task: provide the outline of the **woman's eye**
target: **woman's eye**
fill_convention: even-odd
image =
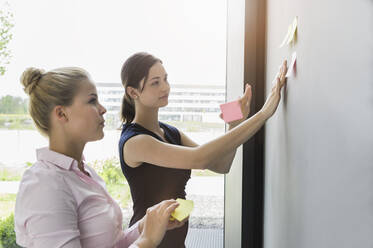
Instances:
[[[155,81],[151,84],[153,85],[157,85],[159,82],[160,81]]]
[[[92,104],[96,103],[97,100],[94,98],[90,100],[89,103],[93,103]]]

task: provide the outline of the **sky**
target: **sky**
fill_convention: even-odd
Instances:
[[[120,83],[120,70],[123,63],[129,56],[136,52],[143,51],[149,52],[161,59],[169,76],[170,84],[225,84],[226,66],[226,0],[158,0],[154,1],[144,0],[108,0],[104,1],[92,0],[67,0],[61,1],[39,0],[8,0],[10,7],[14,14],[15,24],[13,31],[13,39],[10,44],[13,57],[5,75],[0,77],[0,97],[7,94],[26,97],[19,80],[21,74],[28,67],[36,67],[48,70],[65,66],[78,66],[87,70],[96,82]],[[0,0],[0,5],[6,0]]]

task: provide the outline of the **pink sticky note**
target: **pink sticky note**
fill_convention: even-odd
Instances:
[[[295,76],[296,70],[296,62],[297,56],[296,52],[293,52],[292,56],[292,60],[289,67],[288,66],[288,71],[285,77]]]
[[[237,100],[235,101],[234,101],[219,105],[222,112],[223,116],[222,116],[225,122],[227,123],[244,118],[242,113],[240,104],[238,100]]]

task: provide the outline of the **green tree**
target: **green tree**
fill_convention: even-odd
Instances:
[[[9,95],[7,95],[0,98],[0,114],[26,114],[27,112],[27,100],[20,97],[16,97]]]
[[[6,70],[6,66],[10,63],[11,55],[11,51],[8,46],[10,41],[11,41],[13,36],[11,32],[14,25],[13,13],[10,10],[9,4],[6,0],[3,4],[0,4],[0,76],[5,74]]]

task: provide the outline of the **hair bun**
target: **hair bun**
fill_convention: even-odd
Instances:
[[[23,73],[20,80],[22,85],[24,86],[24,91],[29,95],[30,95],[35,87],[39,82],[44,72],[44,70],[32,67],[28,68],[23,72]]]

